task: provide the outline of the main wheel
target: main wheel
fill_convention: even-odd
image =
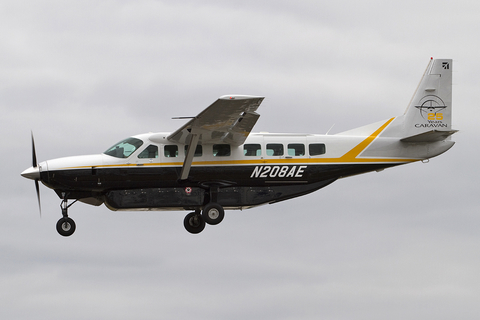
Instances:
[[[215,225],[220,223],[224,218],[224,210],[222,206],[217,203],[208,203],[204,208],[202,214],[203,220],[207,223],[211,225]]]
[[[184,220],[184,226],[187,231],[193,234],[195,234],[199,233],[204,230],[205,226],[205,222],[201,214],[194,212],[188,213]]]
[[[68,237],[66,236],[71,236],[75,231],[76,227],[75,223],[72,219],[67,217],[63,217],[57,222],[56,227],[58,233],[63,236]]]

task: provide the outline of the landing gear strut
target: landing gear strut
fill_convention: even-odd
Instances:
[[[74,204],[74,203],[79,200],[76,200],[68,206],[68,202],[67,195],[65,194],[61,204],[60,206],[61,208],[63,217],[59,220],[58,221],[56,225],[57,232],[61,235],[67,237],[67,236],[71,236],[75,231],[76,227],[74,220],[68,217],[68,208]]]

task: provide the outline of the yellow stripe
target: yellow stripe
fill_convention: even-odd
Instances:
[[[356,157],[370,145],[377,136],[396,118],[391,118],[371,135],[351,150],[341,157],[340,156],[340,160],[348,162],[350,162],[353,160],[357,160]]]

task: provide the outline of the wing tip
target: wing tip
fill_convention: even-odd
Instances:
[[[232,95],[225,95],[220,97],[219,99],[222,100],[240,100],[257,99],[264,99],[264,97],[259,96],[245,95],[241,95],[236,94]]]

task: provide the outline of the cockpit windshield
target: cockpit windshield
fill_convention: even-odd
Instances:
[[[133,153],[143,144],[142,140],[136,138],[130,137],[116,144],[103,153],[104,154],[119,158],[127,158]]]

